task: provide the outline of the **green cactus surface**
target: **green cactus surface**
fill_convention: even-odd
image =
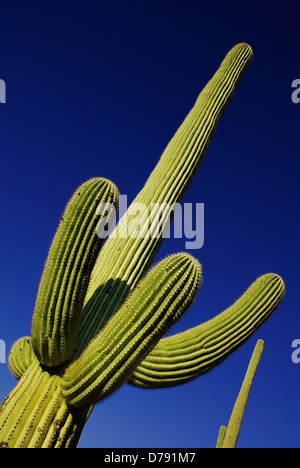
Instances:
[[[278,306],[284,295],[284,284],[280,276],[270,273],[259,277],[233,305],[207,322],[184,332],[164,338],[171,326],[184,314],[196,297],[202,278],[202,270],[198,260],[187,253],[174,253],[150,268],[163,241],[166,227],[174,215],[172,208],[181,201],[201,162],[220,118],[234,94],[235,89],[252,58],[252,48],[242,42],[231,49],[214,75],[200,94],[191,110],[166,148],[146,183],[108,237],[99,235],[99,225],[107,233],[118,206],[118,190],[112,182],[102,178],[91,179],[78,188],[67,205],[51,245],[38,290],[31,327],[31,335],[15,341],[9,356],[9,366],[18,382],[0,406],[0,447],[19,448],[65,448],[76,447],[81,433],[95,404],[120,388],[124,382],[144,388],[155,388],[179,385],[193,379],[215,367],[250,337]],[[143,207],[141,216],[136,215],[136,206]],[[154,205],[160,208],[150,215],[149,209]]]
[[[129,378],[136,367],[169,329],[172,324],[181,317],[193,301],[200,285],[201,273],[200,264],[190,255],[184,253],[173,255],[160,262],[143,278],[118,311],[90,343],[80,357],[67,368],[62,381],[63,394],[68,402],[76,406],[84,406],[95,403],[120,387]]]
[[[242,43],[235,46],[226,56],[215,74],[200,94],[191,110],[167,146],[156,166],[138,195],[133,201],[132,205],[140,203],[149,208],[151,204],[164,204],[168,207],[181,201],[201,162],[219,120],[233,95],[235,89],[252,58],[252,50],[250,46]],[[152,225],[157,225],[158,236],[143,235],[132,238],[123,231],[133,231],[136,226],[136,221],[129,205],[128,211],[121,219],[116,227],[116,234],[108,239],[99,255],[92,273],[85,301],[77,346],[79,353],[83,351],[89,342],[101,328],[106,321],[110,318],[151,265],[163,241],[162,235],[167,219],[168,212],[162,217],[158,211],[156,218],[152,220]],[[143,229],[147,232],[149,228],[149,216],[145,215],[143,222]]]
[[[193,379],[207,372],[216,366],[250,337],[270,315],[281,301],[284,295],[284,283],[280,276],[270,273],[257,278],[252,284],[234,304],[217,316],[198,326],[181,333],[162,339],[156,347],[136,369],[129,380],[132,385],[144,388],[152,388],[167,387],[181,384]]]
[[[224,439],[226,431],[226,426],[221,426],[219,430],[216,446],[216,448],[222,448],[222,446]]]
[[[21,338],[14,343],[10,351],[8,359],[9,368],[16,379],[17,378],[19,380],[35,358],[35,355],[33,351],[30,336]]]
[[[100,203],[107,204],[108,209],[118,206],[118,189],[109,181],[102,178],[94,178],[81,185],[76,191],[67,205],[52,243],[41,280],[34,310],[31,333],[33,350],[43,365],[50,366],[57,366],[63,364],[70,356],[74,348],[81,316],[82,307],[89,281],[91,272],[104,240],[97,236],[96,229],[100,220],[96,210]]]
[[[231,414],[227,427],[221,426],[218,437],[216,448],[236,448],[236,446],[242,423],[243,418],[249,395],[256,372],[264,347],[264,340],[259,339],[256,344],[249,363],[243,382]]]

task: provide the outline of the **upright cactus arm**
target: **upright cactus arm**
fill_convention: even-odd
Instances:
[[[222,441],[218,437],[219,443],[216,444],[218,448],[235,448],[236,446],[241,427],[244,414],[254,377],[264,348],[264,341],[260,339],[257,342],[250,360],[249,365],[240,390],[230,417],[228,425],[225,431],[223,431],[223,436]]]
[[[81,356],[69,366],[63,376],[62,383],[63,394],[69,404],[80,407],[93,404],[115,391],[126,381],[135,368],[176,320],[180,318],[193,301],[200,285],[201,277],[201,271],[199,262],[187,253],[173,255],[158,263],[140,282],[125,302],[105,326],[91,342]]]
[[[219,430],[216,446],[216,448],[222,448],[222,446],[224,439],[226,431],[226,426],[221,426]]]
[[[211,370],[248,339],[273,312],[281,301],[284,295],[284,283],[280,276],[270,273],[259,277],[232,306],[214,318],[198,326],[181,333],[161,339],[153,350],[137,368],[129,380],[129,384],[147,389],[174,386],[187,382]]]
[[[139,218],[139,222],[145,229],[143,235],[135,238],[126,234],[126,230],[134,229],[137,221],[131,205],[126,214],[121,220],[101,251],[93,270],[86,298],[77,346],[78,355],[112,315],[151,265],[162,242],[162,235],[167,214],[167,210],[161,220],[159,211],[151,223],[158,226],[158,233],[156,237],[150,235],[150,219],[149,210],[152,203],[163,204],[170,207],[176,202],[180,202],[200,164],[219,120],[226,108],[234,93],[236,87],[252,58],[252,48],[247,44],[241,43],[232,48],[226,56],[215,74],[202,91],[188,115],[169,143],[145,185],[132,203],[142,203],[147,209]]]
[[[83,303],[92,269],[104,241],[96,234],[96,227],[100,221],[97,211],[98,205],[107,203],[107,210],[113,211],[113,207],[118,207],[118,191],[114,184],[106,179],[100,178],[94,178],[81,185],[76,191],[67,205],[50,248],[38,291],[32,322],[31,336],[33,349],[41,363],[48,366],[58,366],[65,362],[73,351],[79,326]],[[102,217],[106,214],[102,212]]]

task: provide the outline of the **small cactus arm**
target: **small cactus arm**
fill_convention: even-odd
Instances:
[[[216,446],[216,448],[222,448],[222,446],[226,431],[226,426],[221,426],[219,430]]]
[[[11,371],[15,378],[19,380],[35,358],[31,343],[31,337],[23,337],[16,341],[13,345],[11,349],[8,357],[8,361],[9,367]]]
[[[163,240],[163,234],[174,204],[180,202],[201,162],[219,119],[233,95],[235,88],[252,58],[252,48],[246,44],[238,44],[227,54],[220,67],[198,97],[194,106],[168,145],[146,183],[103,246],[103,239],[96,235],[99,218],[98,204],[107,206],[100,216],[102,225],[114,211],[118,203],[117,189],[107,179],[92,179],[76,191],[66,209],[50,249],[37,296],[31,330],[31,341],[27,338],[16,341],[10,354],[9,363],[12,371],[20,381],[0,406],[0,447],[74,447],[95,403],[116,390],[126,381],[137,383],[148,364],[147,355],[160,357],[171,342],[162,337],[175,320],[181,316],[195,296],[200,280],[200,265],[186,253],[170,256],[147,273]],[[174,379],[182,382],[177,359],[183,363],[184,379],[189,380],[199,372],[198,352],[200,348],[208,351],[203,366],[206,370],[222,360],[250,335],[279,302],[276,291],[277,277],[268,278],[261,290],[258,282],[252,292],[252,300],[240,301],[241,308],[235,307],[199,327],[200,331],[188,331],[173,339]],[[152,204],[165,204],[166,210],[150,217],[148,209]],[[191,351],[196,358],[196,368],[189,369],[185,355]],[[155,380],[171,379],[164,368],[167,363],[162,366],[162,377],[157,378],[157,364],[155,364]],[[147,209],[138,216],[134,208],[139,204]],[[156,235],[149,235],[154,224]],[[187,347],[181,340],[187,338]],[[253,314],[249,320],[246,314]],[[206,341],[201,338],[206,333]]]
[[[118,207],[118,189],[109,181],[102,178],[93,178],[80,186],[76,191],[67,205],[51,245],[40,283],[33,315],[31,333],[33,350],[41,363],[47,366],[57,366],[63,364],[70,356],[74,348],[80,321],[83,303],[92,269],[104,241],[96,233],[97,226],[100,221],[97,209],[100,204],[107,204],[107,208],[113,216],[113,209]],[[102,216],[106,213],[104,209]]]
[[[227,427],[221,426],[218,437],[216,448],[235,448],[236,446],[241,427],[244,414],[254,377],[264,348],[264,341],[260,339],[257,342],[250,360],[240,391],[238,395]]]
[[[285,289],[283,280],[278,275],[270,273],[257,278],[252,284],[236,302],[223,312],[210,320],[198,326],[170,337],[163,338],[154,349],[136,369],[129,380],[130,384],[146,389],[175,386],[191,380],[207,372],[215,367],[250,337],[275,310],[283,298]]]

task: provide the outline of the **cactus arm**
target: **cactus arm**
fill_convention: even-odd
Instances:
[[[263,351],[264,345],[263,340],[258,340],[257,342],[250,360],[248,368],[239,393],[234,406],[226,431],[222,445],[222,448],[235,448],[240,431],[246,405],[248,400],[249,394],[256,371]]]
[[[132,203],[143,203],[149,211],[152,203],[164,203],[170,207],[176,202],[180,202],[200,164],[219,120],[226,108],[234,93],[236,87],[252,58],[252,50],[250,45],[241,43],[232,48],[226,56],[215,74],[200,94],[190,112],[166,148],[143,188]],[[110,237],[101,252],[94,267],[85,301],[82,321],[77,345],[78,353],[85,348],[88,343],[117,309],[152,263],[162,242],[162,234],[166,216],[160,221],[158,212],[153,221],[158,227],[158,236],[154,237],[149,235],[149,213],[145,212],[139,221],[143,224],[145,230],[144,235],[133,239],[126,234],[126,229],[134,229],[136,221],[134,215],[130,214],[130,206],[128,211],[118,224],[114,233]]]
[[[137,368],[128,382],[132,385],[144,388],[156,388],[174,386],[187,382],[211,370],[248,339],[278,306],[284,295],[284,283],[280,276],[270,273],[258,278],[233,305],[212,319],[198,326],[181,333],[162,339]]]
[[[216,446],[216,448],[222,448],[222,446],[226,431],[226,426],[221,426],[219,430]]]
[[[35,358],[35,356],[32,348],[31,341],[30,337],[23,337],[16,341],[13,345],[10,351],[8,358],[8,364],[11,371],[15,378],[19,380]]]
[[[110,203],[108,209],[118,205],[118,192],[114,184],[104,178],[94,178],[81,185],[76,191],[67,205],[49,251],[48,257],[41,280],[34,310],[31,333],[33,350],[42,364],[49,366],[58,366],[67,360],[72,352],[74,347],[85,294],[87,289],[91,271],[104,240],[99,238],[96,233],[96,229],[99,219],[97,208],[100,203]]]
[[[200,264],[189,254],[184,253],[173,255],[158,263],[141,281],[115,315],[108,321],[106,325],[91,342],[81,356],[69,366],[63,376],[62,385],[63,394],[69,403],[75,406],[84,406],[94,404],[119,388],[128,378],[138,364],[168,330],[172,324],[182,316],[194,299],[199,287],[201,278],[201,271]]]

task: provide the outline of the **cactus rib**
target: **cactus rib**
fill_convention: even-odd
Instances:
[[[284,295],[284,283],[280,276],[270,273],[257,278],[252,284],[234,304],[217,316],[202,324],[179,334],[161,339],[154,349],[136,369],[128,382],[133,385],[144,388],[156,388],[174,386],[187,382],[207,372],[216,366],[250,337],[265,320],[270,316],[280,303]]]

